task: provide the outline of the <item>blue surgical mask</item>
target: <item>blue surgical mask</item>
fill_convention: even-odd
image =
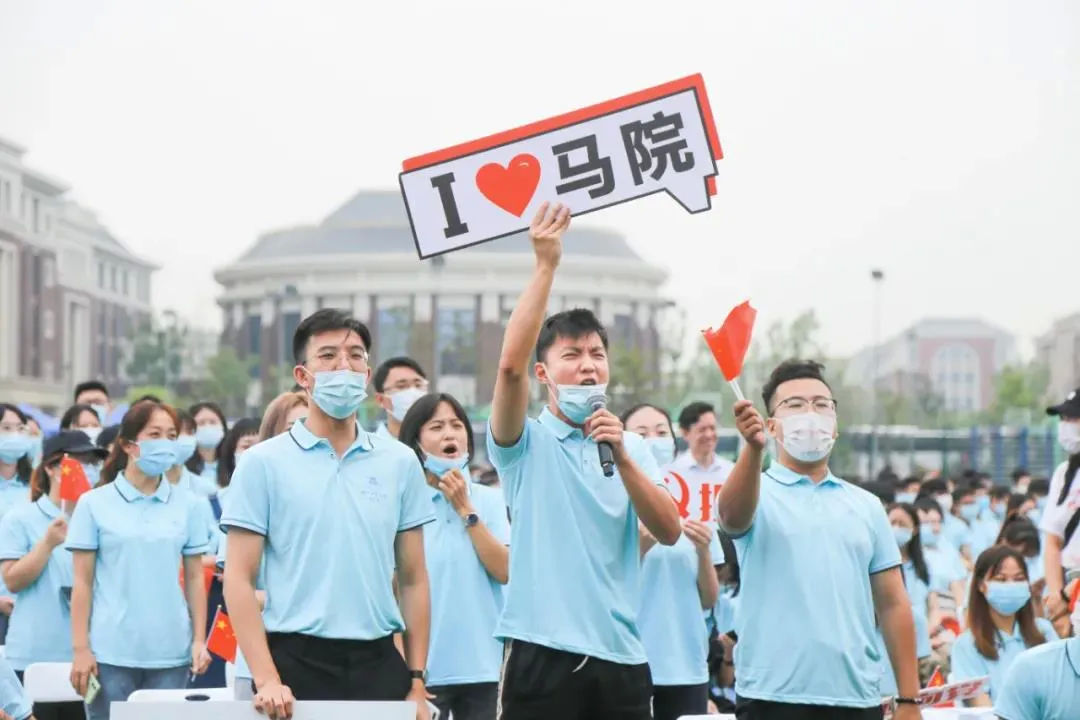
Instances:
[[[895,494],[895,500],[897,503],[914,504],[916,497],[916,493],[910,492],[901,492]]]
[[[1027,512],[1026,517],[1034,524],[1038,527],[1041,517],[1041,510],[1037,507],[1032,509]]]
[[[966,504],[959,507],[960,517],[969,522],[973,522],[978,518],[980,510],[978,504]]]
[[[567,418],[576,425],[582,425],[594,412],[589,399],[598,396],[605,396],[606,384],[598,384],[596,385],[557,385],[557,406]]]
[[[83,463],[82,466],[90,487],[93,488],[97,486],[101,478],[101,464],[89,464]]]
[[[427,394],[427,391],[417,388],[407,388],[395,392],[389,396],[391,401],[391,409],[389,412],[394,419],[399,422],[403,421],[408,411],[417,400]]]
[[[991,499],[989,495],[982,495],[976,497],[976,505],[979,509],[980,513],[990,508]]]
[[[196,443],[199,448],[208,449],[216,448],[220,443],[224,436],[224,431],[223,426],[216,424],[204,425],[197,427],[195,434]]]
[[[135,462],[138,468],[146,475],[150,477],[159,476],[174,464],[174,456],[173,441],[165,438],[138,441],[140,454]]]
[[[670,437],[657,436],[646,438],[646,443],[660,467],[664,468],[673,461],[675,453],[675,444],[674,439]]]
[[[924,524],[920,526],[920,537],[922,544],[931,547],[936,547],[940,537],[940,533],[936,533],[931,526]]]
[[[367,395],[367,374],[348,370],[314,372],[315,384],[311,394],[314,402],[328,416],[341,420],[355,416]]]
[[[426,456],[423,464],[425,469],[435,476],[440,478],[454,470],[459,470],[467,480],[469,476],[468,470],[469,456],[467,453],[460,457],[452,458],[428,454]]]
[[[1016,613],[1030,601],[1031,593],[1029,583],[1022,581],[1001,582],[990,581],[985,595],[987,601],[994,610],[1004,615],[1010,615]]]
[[[195,452],[197,445],[197,438],[193,435],[180,435],[174,442],[175,464],[184,464],[192,457]],[[204,426],[208,428],[213,426]]]
[[[911,540],[913,536],[913,531],[908,528],[893,526],[892,529],[894,537],[899,547],[905,547]]]
[[[14,463],[27,454],[31,447],[31,441],[30,436],[25,433],[19,432],[6,432],[0,434],[0,462],[9,463]]]

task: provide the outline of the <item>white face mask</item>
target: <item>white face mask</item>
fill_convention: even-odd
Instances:
[[[953,503],[953,496],[945,493],[934,498],[938,503],[943,513],[947,514],[950,513]]]
[[[807,412],[782,418],[778,420],[783,431],[782,446],[793,458],[801,462],[816,462],[828,457],[835,442],[836,418],[813,412]]]
[[[1058,430],[1058,438],[1060,446],[1070,455],[1080,453],[1080,422],[1066,422],[1064,421],[1059,423]]]
[[[85,434],[89,439],[92,444],[96,444],[96,442],[102,431],[102,427],[88,427],[78,429]]]
[[[401,422],[404,418],[408,411],[417,400],[427,394],[427,390],[422,390],[418,388],[407,388],[395,392],[389,396],[391,401],[391,408],[389,413],[396,421]]]

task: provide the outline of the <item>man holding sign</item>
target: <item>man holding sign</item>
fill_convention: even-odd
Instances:
[[[719,496],[717,520],[734,539],[740,560],[741,586],[740,611],[736,616],[737,717],[741,720],[869,720],[882,718],[875,626],[879,624],[897,680],[896,720],[920,718],[916,697],[919,691],[912,612],[902,578],[900,553],[885,512],[875,496],[832,475],[827,464],[837,433],[836,403],[817,363],[790,360],[775,368],[762,393],[769,416],[766,422],[747,399],[735,403],[736,426],[747,442]],[[777,441],[777,459],[762,476],[761,467],[767,432]]]
[[[606,331],[589,310],[577,309],[543,319],[562,249],[561,237],[571,221],[568,209],[543,203],[529,227],[536,258],[536,267],[508,322],[496,381],[488,437],[488,455],[501,476],[511,516],[510,586],[496,636],[507,640],[499,699],[499,720],[649,720],[652,684],[644,650],[635,622],[639,570],[638,518],[658,541],[668,545],[677,541],[681,530],[676,506],[662,485],[656,461],[641,436],[624,431],[621,421],[604,408],[604,392],[609,376]],[[548,389],[548,405],[537,420],[526,418],[530,394],[529,361],[535,346],[534,374]]]

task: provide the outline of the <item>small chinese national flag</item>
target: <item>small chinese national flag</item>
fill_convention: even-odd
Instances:
[[[940,687],[945,685],[945,679],[941,671],[940,667],[935,667],[934,671],[927,683],[927,688]]]
[[[207,650],[215,655],[229,662],[235,663],[237,652],[237,640],[229,618],[219,606],[216,611],[211,631],[207,641]]]
[[[80,496],[91,489],[87,478],[81,463],[72,458],[65,456],[61,462],[60,499],[66,501],[77,501]]]
[[[756,312],[747,301],[734,308],[729,314],[720,328],[715,331],[711,328],[702,331],[705,339],[726,380],[733,381],[741,374],[744,359],[749,348]]]

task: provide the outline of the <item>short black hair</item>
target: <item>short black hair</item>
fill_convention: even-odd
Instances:
[[[578,339],[593,333],[599,334],[605,350],[609,347],[608,336],[606,330],[592,311],[584,308],[576,308],[552,315],[544,321],[539,333],[536,346],[536,362],[543,362],[547,352],[558,338]]]
[[[98,390],[104,393],[106,397],[110,397],[107,387],[103,382],[96,380],[90,380],[79,383],[75,387],[73,397],[73,402],[84,392]]]
[[[976,492],[974,487],[970,485],[960,485],[952,492],[954,503],[958,502],[963,498],[969,496],[974,496]]]
[[[1007,499],[1012,493],[1011,488],[1004,486],[996,486],[990,490],[990,497],[995,500]]]
[[[72,429],[73,424],[77,422],[82,413],[87,412],[91,413],[94,417],[98,417],[96,411],[88,404],[75,404],[67,409],[61,418],[60,423],[60,430],[67,430]]]
[[[1021,478],[1030,476],[1030,472],[1025,468],[1020,467],[1014,470],[1011,474],[1012,481],[1015,483]]]
[[[134,405],[143,402],[148,401],[153,402],[159,404],[163,404],[161,398],[156,395],[152,394],[144,394],[130,404]]]
[[[464,408],[456,398],[446,393],[432,393],[419,398],[410,408],[402,420],[398,436],[398,441],[406,445],[414,451],[422,464],[424,460],[424,453],[420,446],[419,438],[422,427],[430,420],[442,402],[449,404],[455,414],[465,425],[467,440],[467,449],[471,459],[474,455],[474,439],[471,423]]]
[[[387,378],[391,370],[403,367],[411,369],[423,378],[427,380],[427,376],[419,364],[412,358],[404,356],[397,356],[389,359],[380,364],[374,373],[372,382],[375,393],[382,393]]]
[[[946,513],[944,513],[939,503],[929,496],[924,496],[924,497],[917,499],[913,506],[917,509],[926,512],[935,511],[944,520]]]
[[[684,432],[689,430],[692,426],[698,422],[703,415],[710,413],[716,414],[714,406],[709,403],[700,401],[690,403],[685,407],[681,411],[678,418],[678,423],[680,427]]]
[[[923,483],[918,494],[921,497],[930,497],[948,493],[948,485],[946,480],[942,478],[934,478]]]
[[[831,391],[831,387],[823,377],[824,365],[813,360],[789,359],[779,364],[771,373],[763,388],[762,393],[767,413],[771,415],[773,411],[772,401],[778,387],[785,382],[800,379],[812,379],[820,381]]]
[[[367,352],[371,353],[371,334],[365,324],[354,318],[348,313],[342,310],[331,308],[323,308],[302,320],[296,329],[293,339],[293,352],[295,364],[301,365],[305,360],[308,340],[315,334],[336,330],[347,329],[356,333],[361,339]]]
[[[1032,478],[1028,487],[1028,493],[1031,495],[1046,496],[1049,492],[1049,480],[1043,477],[1038,478]]]

